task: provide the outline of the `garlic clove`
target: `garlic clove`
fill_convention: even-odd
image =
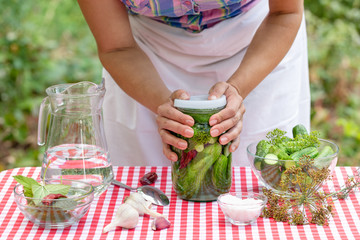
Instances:
[[[104,233],[114,230],[118,227],[121,227],[129,229],[135,228],[137,226],[139,219],[139,214],[137,210],[135,209],[130,205],[126,203],[122,203],[119,207],[115,216],[115,220],[114,218],[111,223],[104,227],[103,232]]]
[[[152,223],[152,227],[151,225],[152,230],[156,231],[157,230],[161,230],[167,228],[169,228],[171,226],[171,222],[167,219],[164,217],[158,217],[154,219]]]
[[[147,214],[155,218],[158,217],[163,217],[163,215],[157,212],[150,209],[151,205],[151,203],[142,197],[141,194],[135,192],[130,194],[124,202],[130,205],[135,209],[137,210],[139,215]]]
[[[103,229],[103,232],[106,233],[117,228],[117,227],[121,227],[129,229],[135,228],[138,223],[139,219],[139,215],[147,214],[155,218],[152,223],[152,230],[159,230],[169,228],[171,224],[169,220],[163,215],[157,212],[150,209],[152,204],[144,198],[143,198],[141,194],[137,193],[131,193],[126,199],[125,197],[124,203],[120,205],[115,216],[115,219]]]

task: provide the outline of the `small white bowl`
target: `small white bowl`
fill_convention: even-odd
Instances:
[[[218,197],[217,201],[221,209],[225,216],[226,220],[235,225],[241,226],[250,224],[254,223],[261,214],[267,202],[267,198],[265,195],[258,193],[234,192],[223,194]]]

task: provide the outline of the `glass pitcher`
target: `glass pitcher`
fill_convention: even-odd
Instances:
[[[84,181],[92,184],[95,190],[95,195],[98,196],[105,191],[110,184],[113,178],[113,172],[108,151],[103,125],[102,109],[102,105],[105,92],[105,88],[103,84],[98,85],[94,83],[85,81],[73,84],[63,84],[52,86],[46,89],[47,96],[42,102],[40,107],[38,127],[38,144],[41,146],[45,145],[45,151],[42,165],[41,174],[41,178],[53,178],[74,179]]]

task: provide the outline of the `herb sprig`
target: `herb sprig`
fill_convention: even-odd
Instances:
[[[301,225],[313,223],[319,225],[329,225],[329,219],[333,216],[334,201],[348,197],[349,193],[356,189],[360,186],[360,170],[358,170],[354,176],[349,176],[345,185],[339,191],[327,193],[323,191],[317,191],[317,188],[323,181],[332,179],[329,169],[323,168],[322,170],[312,171],[312,160],[305,156],[300,162],[299,167],[295,167],[295,166],[284,172],[285,176],[281,183],[282,187],[288,186],[288,181],[297,186],[298,187],[293,189],[292,195],[280,195],[269,189],[263,189],[264,194],[268,197],[268,202],[262,214],[263,217],[272,218],[276,221],[287,222],[293,225]],[[306,180],[305,176],[302,174],[304,169],[308,168],[308,173],[312,180],[313,181]]]
[[[271,144],[276,145],[281,143],[285,141],[287,137],[285,136],[286,132],[286,131],[281,130],[277,128],[269,132],[268,132],[266,136],[269,140]]]
[[[319,132],[315,131],[312,131],[308,134],[304,134],[298,135],[293,138],[290,138],[285,135],[286,131],[281,130],[277,128],[267,133],[266,137],[272,145],[282,146],[286,146],[286,150],[288,153],[292,153],[310,146],[314,146],[317,147],[320,143],[318,136],[319,136]]]

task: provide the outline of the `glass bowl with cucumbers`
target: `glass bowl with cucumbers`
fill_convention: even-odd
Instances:
[[[267,188],[272,190],[278,194],[292,196],[307,191],[317,191],[322,185],[327,176],[331,174],[337,163],[339,148],[336,143],[328,140],[318,138],[318,133],[314,131],[309,133],[303,125],[299,124],[292,128],[292,137],[286,136],[286,132],[279,129],[275,129],[267,134],[267,138],[250,144],[247,148],[247,153],[249,162],[253,171],[257,177]]]

